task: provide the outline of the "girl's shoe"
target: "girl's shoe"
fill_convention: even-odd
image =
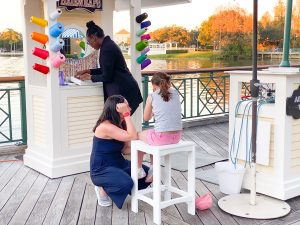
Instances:
[[[112,205],[112,202],[108,195],[101,197],[100,195],[100,191],[98,186],[95,186],[95,190],[98,202],[99,205],[102,206],[107,207]]]
[[[140,168],[138,168],[138,179],[142,179],[142,178],[146,177],[147,174],[146,173],[142,167]]]
[[[145,182],[150,183],[153,181],[153,167],[151,164],[148,171],[148,174],[145,180]]]

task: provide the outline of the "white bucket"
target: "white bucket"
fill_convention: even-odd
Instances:
[[[215,168],[218,178],[219,183],[220,191],[225,194],[236,194],[240,193],[243,179],[245,171],[245,168],[241,165],[236,164],[236,169],[234,166],[231,162],[217,162],[219,163],[215,163]]]

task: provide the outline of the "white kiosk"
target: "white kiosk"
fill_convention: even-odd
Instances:
[[[286,114],[286,106],[287,98],[292,96],[294,90],[298,88],[300,84],[300,72],[290,72],[283,69],[277,68],[263,71],[258,71],[258,78],[261,83],[266,83],[275,90],[275,103],[271,104],[265,104],[260,108],[258,116],[257,152],[256,179],[256,191],[269,196],[283,200],[286,200],[300,195],[300,119],[294,119]],[[241,100],[243,83],[248,83],[252,76],[252,71],[232,71],[230,74],[230,93],[229,138],[229,146],[231,146],[231,139],[233,135],[234,128],[239,129],[241,123],[235,122],[235,108],[237,103]],[[251,189],[250,182],[250,171],[249,166],[244,177],[243,187],[247,189]],[[237,117],[241,118],[246,104],[244,102],[237,113]],[[245,151],[244,142],[245,144],[245,134],[241,138],[240,152]],[[244,164],[245,154],[238,154],[239,163]],[[251,111],[250,109],[249,122],[249,131],[251,131]],[[248,132],[249,136],[252,133]],[[242,133],[245,133],[245,129]]]
[[[153,7],[185,3],[191,2],[191,0],[164,0],[160,1],[148,0],[95,0],[91,1],[55,0],[23,0],[22,8],[24,21],[24,37],[26,101],[27,117],[28,147],[24,156],[24,164],[42,173],[51,178],[59,177],[82,172],[89,171],[89,164],[93,133],[92,129],[102,110],[103,104],[103,93],[101,84],[96,85],[78,86],[59,86],[59,69],[55,68],[51,65],[51,59],[57,54],[50,50],[50,46],[57,40],[49,35],[49,28],[59,21],[67,28],[77,28],[82,34],[86,34],[86,21],[93,20],[103,28],[106,35],[113,36],[113,12],[116,10],[130,10],[131,42],[136,43],[141,40],[135,34],[140,28],[140,24],[136,23],[135,17],[140,14],[142,7]],[[45,45],[46,50],[50,53],[48,58],[45,61],[31,54],[31,48],[36,47],[43,48],[43,45],[31,39],[29,34],[36,32],[48,35],[49,39]],[[141,68],[134,60],[141,54],[135,50],[135,44],[131,45],[131,71],[138,83],[141,84]],[[58,4],[77,8],[71,11],[60,8],[62,12],[61,16],[56,19],[50,19],[51,14],[57,10]],[[33,63],[38,63],[46,66],[50,69],[49,73],[45,75],[32,69]],[[47,27],[41,27],[29,22],[32,16],[44,19],[48,21]],[[141,127],[142,116],[140,108],[135,114],[135,121],[137,126]],[[86,7],[99,9],[92,13],[85,11]]]

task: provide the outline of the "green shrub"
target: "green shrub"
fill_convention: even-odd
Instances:
[[[184,53],[188,53],[188,50],[180,49],[176,49],[172,50],[166,50],[166,54],[177,54]]]

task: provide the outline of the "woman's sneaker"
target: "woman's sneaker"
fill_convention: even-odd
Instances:
[[[138,168],[138,179],[142,179],[142,178],[146,177],[147,174],[146,173],[142,167],[140,168]]]
[[[98,202],[99,205],[102,206],[107,207],[112,205],[112,202],[108,195],[101,197],[100,195],[100,191],[98,186],[95,186],[95,190]]]
[[[145,180],[145,182],[150,183],[153,181],[153,167],[151,164],[148,171],[148,174]]]

